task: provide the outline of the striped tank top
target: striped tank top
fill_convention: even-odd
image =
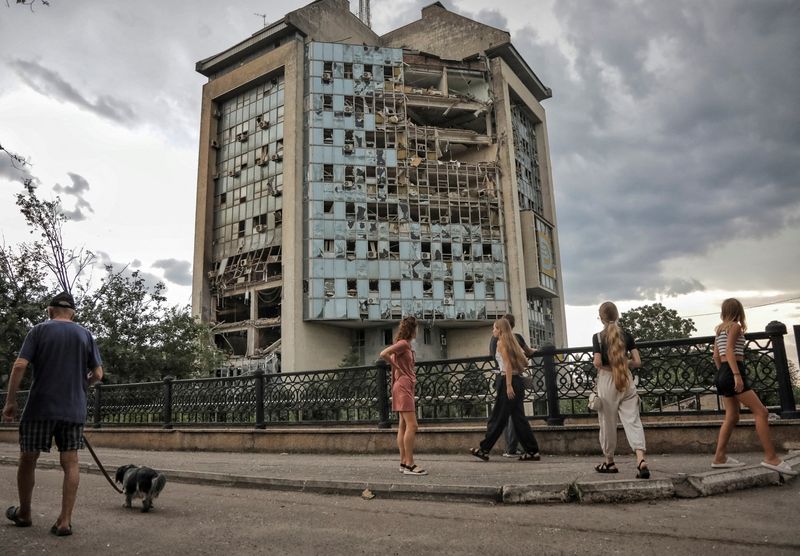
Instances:
[[[715,343],[719,354],[722,357],[726,356],[728,339],[727,330],[720,332],[716,337]],[[744,350],[746,342],[743,334],[740,334],[736,341],[734,348],[734,355],[738,358],[742,358],[744,355]]]

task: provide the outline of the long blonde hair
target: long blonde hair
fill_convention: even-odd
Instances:
[[[504,318],[497,319],[494,325],[497,329],[499,333],[498,338],[498,346],[503,346],[505,352],[511,360],[506,362],[514,369],[521,371],[527,367],[528,363],[527,357],[513,334],[510,322]]]
[[[607,301],[600,305],[599,310],[599,315],[604,325],[604,329],[601,333],[601,340],[605,343],[609,364],[612,370],[612,374],[616,389],[621,392],[625,391],[628,387],[630,382],[630,376],[628,370],[628,360],[626,348],[626,344],[623,338],[622,331],[617,322],[619,318],[619,313],[617,307],[613,302]]]
[[[739,323],[743,334],[747,329],[744,307],[741,302],[735,298],[729,298],[724,300],[722,304],[720,317],[722,321],[715,329],[716,334],[723,332],[728,330],[732,324]]]

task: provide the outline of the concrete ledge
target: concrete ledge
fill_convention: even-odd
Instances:
[[[780,485],[785,483],[786,479],[792,477],[781,474],[758,465],[706,472],[692,475],[687,478],[687,482],[697,491],[700,496],[709,496],[744,489],[772,485]],[[796,472],[800,467],[800,454],[792,453],[784,459],[788,462]]]
[[[396,452],[396,429],[379,429],[375,427],[311,427],[287,426],[258,430],[250,428],[184,428],[174,429],[118,427],[110,427],[100,429],[86,428],[86,435],[95,447],[168,451],[226,451],[237,452],[355,454],[383,454]],[[649,453],[713,453],[720,425],[719,421],[702,420],[670,423],[649,423],[644,426]],[[419,429],[415,452],[422,454],[463,453],[468,447],[477,445],[486,432],[485,423],[476,424],[424,425]],[[598,454],[598,425],[578,424],[561,427],[542,426],[535,421],[533,428],[543,454]],[[779,451],[800,447],[800,420],[778,420],[770,423],[770,432]],[[739,423],[728,447],[731,453],[761,450],[752,420]],[[18,435],[16,426],[0,425],[0,442],[18,443]],[[618,432],[618,452],[623,453],[628,445],[622,428]]]
[[[435,499],[440,500],[479,501],[484,502],[488,501],[497,502],[502,502],[501,489],[496,487],[461,485],[445,485],[401,484],[397,483],[389,485],[387,490],[386,485],[372,483],[367,486],[378,496],[402,498],[423,499],[430,500]]]
[[[675,490],[672,480],[666,479],[637,480],[578,482],[574,484],[578,501],[588,503],[607,503],[630,502],[668,498],[675,497]]]
[[[541,484],[519,485],[504,485],[502,488],[502,502],[509,504],[541,504],[561,502],[571,502],[573,497],[571,485],[566,483],[559,484]]]
[[[730,470],[715,471],[693,475],[688,478],[689,484],[698,491],[701,496],[711,496],[737,490],[762,486],[782,484],[780,474],[760,467],[749,467]]]

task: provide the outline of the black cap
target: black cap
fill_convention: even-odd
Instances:
[[[54,297],[49,304],[50,307],[56,307],[67,308],[75,310],[75,303],[73,297],[69,293],[63,292]]]

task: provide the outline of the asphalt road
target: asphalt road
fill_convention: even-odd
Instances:
[[[112,490],[103,477],[82,474],[78,503],[73,520],[74,536],[57,538],[47,533],[57,515],[60,502],[61,474],[56,470],[39,470],[34,498],[34,527],[26,529],[15,528],[8,520],[0,519],[0,553],[4,555],[56,553],[60,555],[125,554],[213,555],[264,554],[406,554],[640,554],[644,555],[753,554],[800,554],[800,531],[796,522],[800,507],[800,482],[699,499],[679,499],[638,504],[521,506],[389,500],[177,484],[168,484],[149,515],[122,507],[123,497]],[[16,504],[15,467],[0,465],[0,507]]]

